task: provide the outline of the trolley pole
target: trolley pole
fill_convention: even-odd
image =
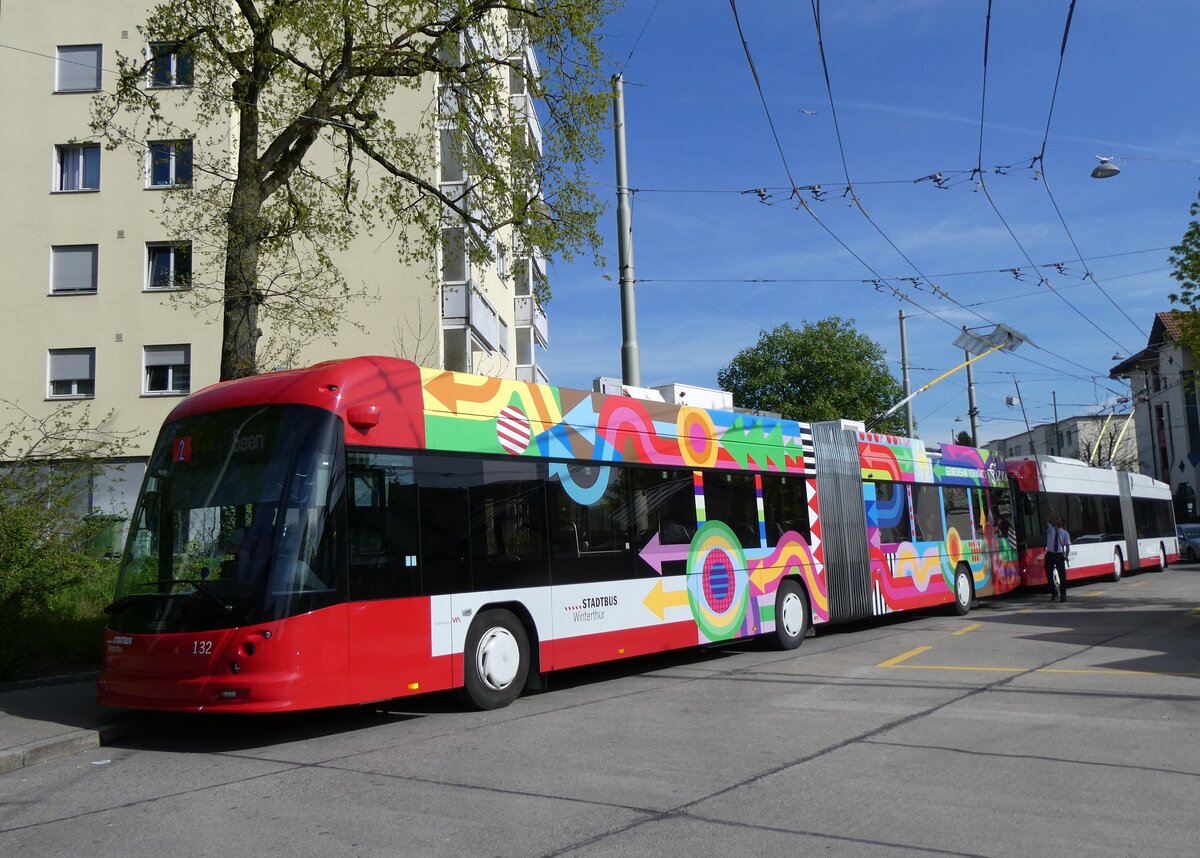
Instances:
[[[622,326],[622,380],[625,385],[641,386],[639,350],[636,331],[635,282],[632,240],[631,211],[626,159],[625,126],[623,95],[623,77],[618,73],[612,77],[614,100],[613,104],[617,190],[617,207],[618,255]]]

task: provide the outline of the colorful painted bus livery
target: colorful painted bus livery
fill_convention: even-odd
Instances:
[[[257,712],[337,706],[460,687],[482,709],[505,705],[549,671],[656,652],[763,635],[787,649],[799,646],[810,626],[947,604],[964,614],[976,598],[1006,592],[1023,581],[1012,535],[1008,471],[994,453],[867,433],[856,422],[802,423],[427,369],[393,358],[367,356],[215,385],[184,400],[170,415],[158,438],[131,526],[106,636],[99,700],[108,705],[156,709]]]

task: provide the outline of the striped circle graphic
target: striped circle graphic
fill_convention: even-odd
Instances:
[[[514,406],[507,406],[499,412],[496,420],[497,428],[497,438],[502,448],[507,452],[514,455],[520,455],[527,449],[531,438],[531,429],[530,422],[522,411]]]
[[[708,641],[724,640],[734,637],[743,626],[749,602],[749,578],[746,559],[740,543],[727,525],[718,521],[709,521],[702,525],[691,542],[687,570],[687,587],[690,609],[700,631]]]

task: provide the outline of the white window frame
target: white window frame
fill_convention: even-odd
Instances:
[[[97,192],[100,187],[100,168],[101,148],[99,143],[80,143],[76,144],[59,144],[55,146],[55,166],[54,193],[76,193]],[[86,154],[89,150],[96,152],[96,173],[94,186],[86,186]],[[75,187],[66,187],[67,176],[71,174],[68,168],[73,160],[77,162],[75,166],[79,184]]]
[[[46,398],[55,400],[66,399],[91,399],[95,397],[95,347],[90,347],[77,348],[51,349],[47,351],[47,379]],[[88,375],[81,376],[77,373],[68,377],[54,378],[54,365],[56,356],[66,361],[73,358],[77,361],[85,358],[88,362]],[[54,385],[56,381],[71,383],[71,391],[64,393],[54,393]],[[85,389],[81,391],[81,381],[84,387],[90,386],[90,390]]]
[[[142,392],[143,396],[187,396],[190,392],[190,344],[170,344],[143,346]],[[167,367],[166,385],[163,389],[152,388],[151,383],[151,369],[160,367]],[[182,352],[182,362],[165,362],[164,358],[168,356],[173,357]],[[180,384],[177,377],[180,369],[186,369],[186,383]]]
[[[78,244],[76,245],[55,245],[51,247],[49,295],[81,295],[96,294],[98,290],[98,244]],[[87,248],[90,252],[90,285],[82,287],[62,288],[58,279],[64,275],[58,266],[65,265],[71,253],[76,260],[83,257],[74,255],[79,253]],[[76,264],[76,270],[82,269],[82,265]]]
[[[101,81],[103,54],[102,44],[81,44],[79,45],[58,45],[56,51],[55,76],[55,92],[61,93],[94,92],[101,90]],[[91,69],[94,73],[94,78],[88,86],[78,86],[64,87],[63,79],[70,76],[64,74],[64,66],[82,78],[84,74],[83,69]],[[94,64],[81,62],[76,58],[69,56],[64,56],[64,51],[81,53],[86,50],[94,50],[95,56]]]
[[[165,292],[186,290],[190,286],[192,271],[192,244],[188,241],[182,242],[146,242],[143,292]],[[154,258],[160,252],[165,253],[168,259],[169,285],[165,286],[154,285]],[[186,261],[186,271],[181,271],[181,255]],[[187,278],[181,285],[181,278]]]
[[[194,64],[188,68],[190,79],[185,82],[180,82],[180,66],[179,59],[182,53],[181,46],[176,42],[152,42],[147,47],[146,54],[147,64],[147,87],[151,89],[181,89],[193,86],[194,78]],[[169,83],[158,83],[155,78],[155,63],[160,57],[168,59]]]
[[[166,189],[191,187],[193,179],[190,175],[187,180],[182,182],[178,180],[178,171],[179,155],[185,144],[187,150],[190,167],[189,171],[194,177],[194,152],[193,141],[189,139],[147,141],[145,159],[145,172],[146,188],[151,189]],[[154,183],[154,169],[155,147],[169,146],[168,161],[169,182],[165,183]]]

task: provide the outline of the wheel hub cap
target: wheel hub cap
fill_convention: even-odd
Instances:
[[[516,640],[507,629],[495,628],[489,630],[482,636],[477,649],[477,660],[478,672],[483,681],[493,690],[501,690],[510,685],[516,676],[519,667],[520,655]]]

